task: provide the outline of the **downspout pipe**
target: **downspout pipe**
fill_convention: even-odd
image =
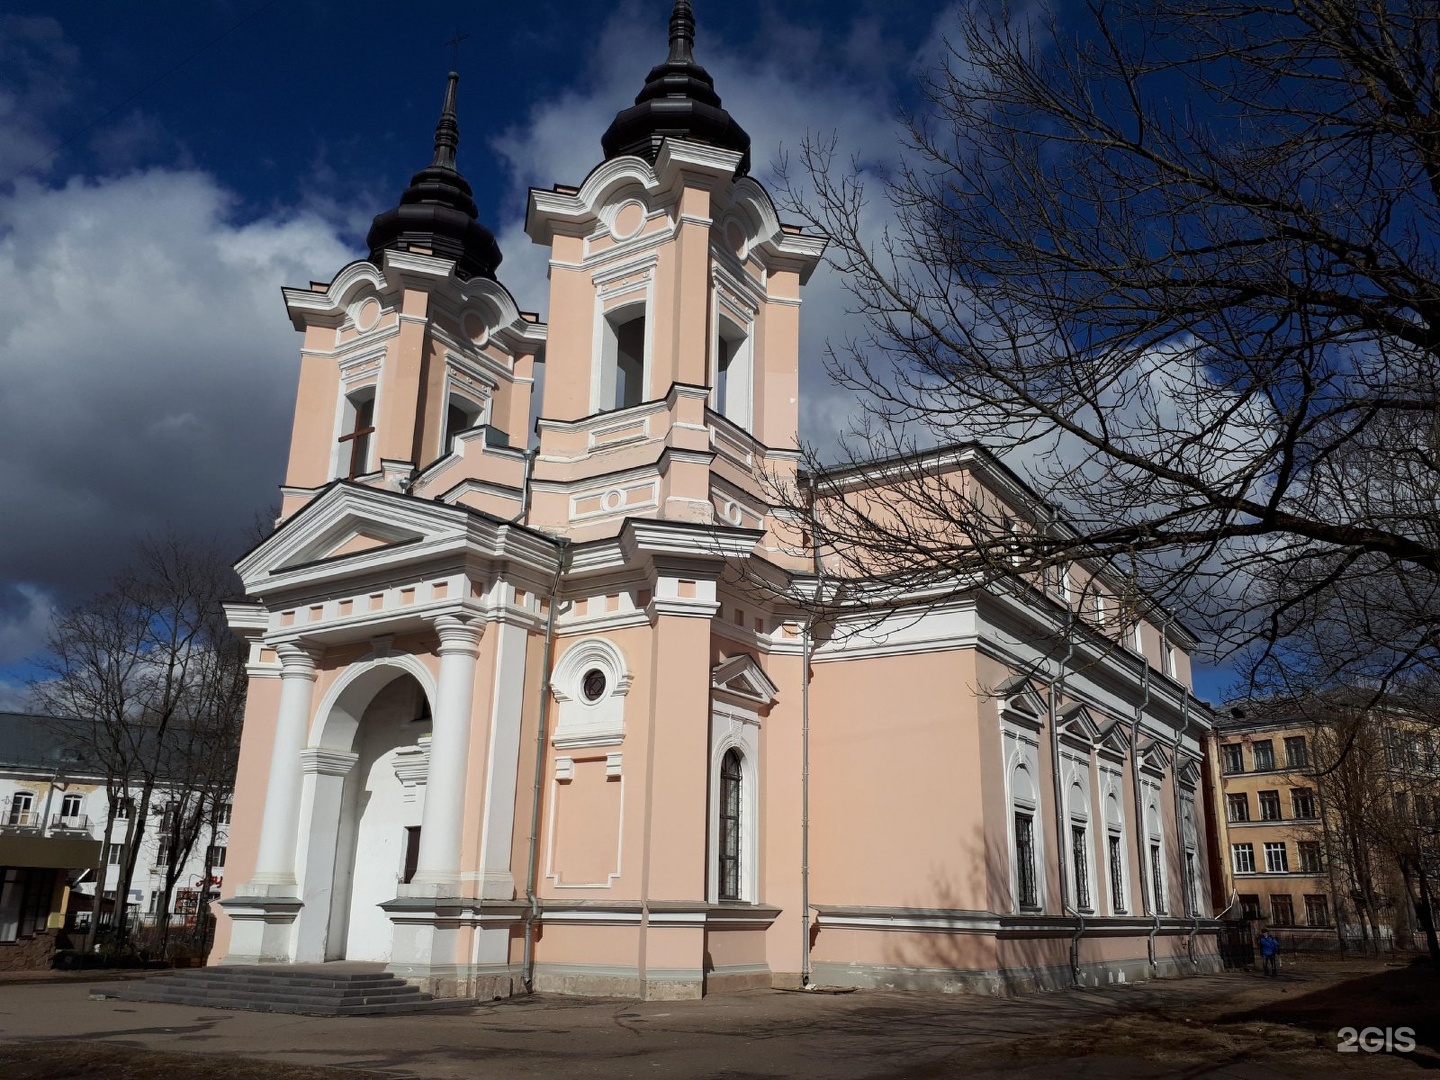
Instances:
[[[801,987],[809,987],[811,978],[810,875],[809,857],[810,841],[809,807],[810,757],[810,685],[813,644],[814,604],[802,628],[801,751],[801,907],[800,916],[802,936],[801,947]],[[816,587],[815,604],[823,600],[824,568],[819,548],[818,529],[814,491],[813,487],[808,490],[809,499],[810,539]]]
[[[1149,707],[1150,693],[1150,668],[1148,660],[1142,654],[1140,658],[1142,689],[1141,700],[1136,708],[1131,733],[1131,765],[1132,793],[1135,811],[1135,830],[1142,904],[1153,915],[1153,925],[1148,936],[1147,955],[1153,977],[1157,969],[1155,940],[1159,927],[1158,912],[1154,911],[1153,894],[1148,884],[1146,825],[1140,779],[1140,762],[1139,741],[1144,712]]]
[[[801,894],[802,952],[801,986],[808,989],[811,979],[809,877],[809,830],[810,734],[810,693],[809,689],[812,648],[812,620],[808,617],[803,628],[802,647],[801,742]]]
[[[571,550],[569,538],[560,538],[561,548],[550,590],[540,685],[530,829],[526,889],[527,909],[524,920],[524,946],[522,970],[522,981],[527,993],[534,993],[535,945],[534,927],[541,911],[537,893],[538,882],[539,823],[544,775],[550,694],[549,685],[553,669],[555,633],[561,581],[570,561]]]
[[[1066,857],[1066,827],[1068,816],[1063,797],[1058,726],[1057,688],[1063,687],[1066,674],[1074,653],[1073,614],[1067,610],[1065,633],[1066,651],[1048,685],[1047,698],[1052,758],[1052,785],[1054,793],[1057,845],[1057,867],[1059,874],[1061,914],[1067,909],[1078,919],[1077,930],[1071,941],[1070,952],[1072,979],[1075,985],[1081,985],[1081,975],[1079,963],[1079,942],[1085,930],[1084,918],[1070,901]]]
[[[1181,857],[1183,898],[1186,909],[1193,919],[1192,928],[1186,942],[1187,956],[1191,963],[1195,965],[1194,940],[1199,928],[1198,907],[1192,903],[1193,884],[1188,873],[1188,864],[1185,859],[1186,851],[1179,783],[1179,751],[1189,726],[1190,710],[1190,698],[1187,690],[1182,699],[1182,713],[1181,724],[1175,735],[1172,745],[1172,796],[1175,821],[1177,854]]]

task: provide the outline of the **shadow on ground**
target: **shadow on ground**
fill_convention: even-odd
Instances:
[[[1333,1033],[1344,1027],[1385,1029],[1405,1026],[1414,1029],[1417,1043],[1432,1050],[1440,1051],[1440,972],[1426,960],[1416,960],[1408,965],[1357,978],[1291,998],[1272,1001],[1248,1010],[1226,1013],[1216,1018],[1218,1023],[1270,1022],[1298,1027],[1315,1032]]]

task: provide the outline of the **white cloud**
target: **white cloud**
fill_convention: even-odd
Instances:
[[[281,475],[294,396],[298,339],[284,315],[278,288],[332,272],[353,258],[330,222],[313,213],[278,213],[247,222],[236,217],[236,198],[211,177],[194,171],[155,169],[101,181],[72,180],[58,188],[26,180],[0,199],[0,504],[6,507],[7,527],[0,531],[0,574],[10,582],[28,582],[65,603],[96,589],[125,558],[132,540],[171,529],[229,540],[250,522],[256,508],[272,504]],[[28,617],[0,631],[0,655],[22,656],[37,645],[42,623]]]

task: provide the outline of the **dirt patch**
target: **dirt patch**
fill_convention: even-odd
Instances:
[[[381,1074],[334,1068],[293,1066],[237,1057],[199,1057],[195,1055],[157,1052],[110,1043],[46,1043],[0,1044],[0,1073],[8,1080],[194,1080],[199,1075],[211,1080],[375,1080]]]

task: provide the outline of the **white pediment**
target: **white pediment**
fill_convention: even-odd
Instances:
[[[1123,723],[1117,720],[1110,723],[1108,727],[1102,729],[1097,744],[1097,749],[1116,758],[1123,758],[1128,750],[1129,746]]]
[[[1152,740],[1141,747],[1140,756],[1142,767],[1158,773],[1164,773],[1172,763],[1170,755],[1162,743],[1157,740]]]
[[[745,653],[722,661],[712,669],[712,689],[737,697],[761,708],[768,707],[778,699],[778,689],[752,657]]]
[[[240,561],[235,568],[248,588],[273,575],[297,573],[318,565],[344,564],[352,560],[358,565],[385,558],[393,549],[430,549],[464,541],[467,531],[465,510],[352,484],[335,484],[291,517],[284,525]]]
[[[1031,677],[1016,674],[996,687],[995,694],[999,701],[1002,714],[1012,719],[1020,719],[1035,724],[1042,722],[1047,713],[1045,702]]]
[[[1088,744],[1093,744],[1099,741],[1100,726],[1088,708],[1083,703],[1076,703],[1068,706],[1061,712],[1058,718],[1061,733]]]

